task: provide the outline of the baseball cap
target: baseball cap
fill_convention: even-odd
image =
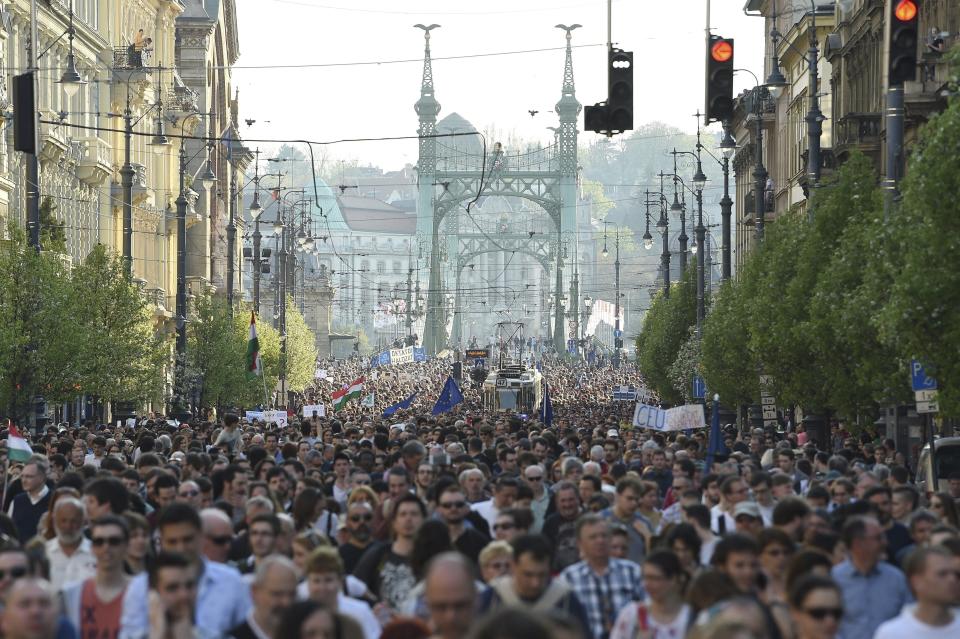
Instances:
[[[749,501],[745,501],[736,504],[733,515],[735,519],[742,515],[747,515],[757,520],[762,519],[762,516],[759,507],[755,502]]]
[[[607,437],[615,438],[619,437],[619,432],[615,429],[612,428],[606,431],[608,432],[606,433]]]

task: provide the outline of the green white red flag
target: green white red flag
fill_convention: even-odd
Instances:
[[[345,406],[348,401],[359,398],[362,393],[364,385],[364,377],[360,377],[355,380],[343,388],[332,393],[331,397],[333,405],[334,412],[338,411]]]
[[[19,432],[15,425],[8,419],[8,434],[7,445],[9,460],[12,462],[26,462],[34,454],[29,444],[26,440]]]

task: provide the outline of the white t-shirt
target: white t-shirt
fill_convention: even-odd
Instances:
[[[684,604],[675,618],[667,623],[657,621],[650,612],[648,607],[646,613],[647,632],[646,636],[652,639],[682,639],[686,636],[686,632],[692,611],[688,604]],[[633,639],[637,636],[639,616],[638,610],[641,605],[648,605],[640,602],[633,602],[622,609],[618,615],[609,639]]]
[[[914,615],[913,610],[907,609],[898,616],[880,625],[873,639],[902,639],[907,637],[911,639],[955,639],[960,636],[960,615],[954,614],[952,622],[945,626],[937,627],[928,625],[918,620]]]

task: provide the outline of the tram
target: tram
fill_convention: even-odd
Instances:
[[[502,412],[511,411],[518,414],[535,415],[540,409],[543,393],[543,381],[542,374],[537,369],[528,369],[521,365],[508,365],[491,371],[483,383],[482,392],[484,407],[488,410],[494,412]]]

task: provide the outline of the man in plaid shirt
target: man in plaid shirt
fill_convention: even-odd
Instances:
[[[583,560],[566,568],[560,577],[568,583],[586,611],[592,637],[596,639],[607,639],[619,611],[629,603],[644,599],[641,568],[632,561],[614,558],[610,554],[611,530],[610,522],[597,514],[585,514],[579,518],[576,524],[576,534],[581,556]]]

